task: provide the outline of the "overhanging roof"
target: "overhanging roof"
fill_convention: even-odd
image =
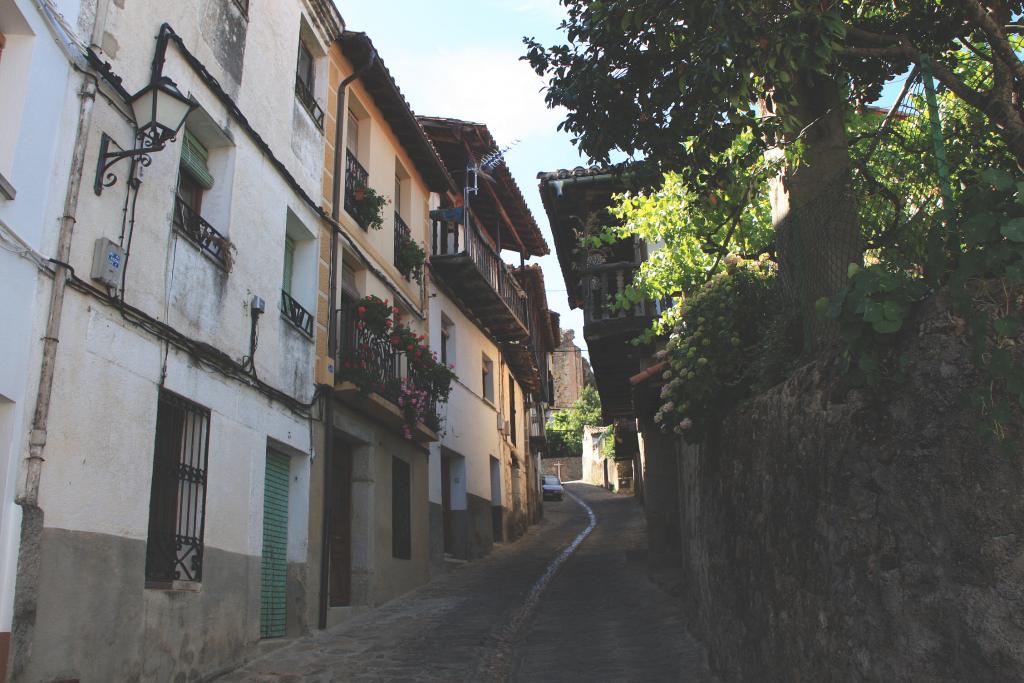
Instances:
[[[474,213],[485,223],[488,230],[500,230],[502,249],[525,252],[525,256],[541,256],[551,252],[531,211],[505,162],[501,161],[490,173],[494,183],[482,177],[479,182],[480,190],[471,202]],[[499,148],[485,124],[449,118],[419,116],[418,120],[437,149],[450,172],[464,182],[466,165],[481,160]]]
[[[581,231],[593,214],[612,205],[612,194],[621,193],[627,189],[623,176],[626,165],[608,167],[595,166],[538,173],[539,189],[552,232],[558,259],[566,286],[569,305],[572,309],[582,307],[582,294],[579,277],[573,270],[574,257]]]
[[[373,58],[373,65],[360,75],[360,80],[374,101],[431,191],[442,193],[457,190],[457,185],[434,147],[417,121],[416,117],[367,34],[361,32],[345,31],[336,39],[343,53],[355,69],[359,69]]]

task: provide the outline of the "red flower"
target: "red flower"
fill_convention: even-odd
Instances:
[[[385,327],[391,327],[392,325],[393,324],[391,319],[385,319],[384,323]]]
[[[365,306],[360,306],[357,308],[357,312],[360,317],[364,316],[367,310]]]

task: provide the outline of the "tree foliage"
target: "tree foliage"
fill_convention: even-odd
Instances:
[[[582,453],[582,442],[584,427],[602,425],[600,398],[597,391],[592,386],[584,386],[578,399],[568,408],[554,412],[546,427],[547,438],[551,455],[558,457],[579,457]]]
[[[792,115],[817,78],[826,77],[844,86],[849,101],[860,106],[877,100],[885,83],[927,59],[938,81],[954,95],[995,124],[1005,144],[1019,158],[1024,158],[1024,115],[1020,103],[1024,72],[1015,35],[1024,28],[1010,20],[1024,12],[1022,0],[803,0],[735,0],[728,3],[712,0],[561,0],[568,13],[562,27],[568,42],[548,47],[527,38],[527,59],[538,73],[549,77],[548,104],[567,108],[562,126],[591,159],[608,162],[612,150],[657,162],[666,169],[682,171],[687,182],[713,185],[720,176],[716,157],[724,153],[742,133],[753,133],[750,154],[757,155],[782,137],[783,129],[798,133],[806,123]],[[983,56],[983,79],[961,61],[964,49]],[[758,116],[758,104],[777,116]]]

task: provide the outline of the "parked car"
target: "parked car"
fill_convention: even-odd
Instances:
[[[556,500],[561,501],[563,497],[563,487],[558,475],[544,475],[542,485],[543,500]]]

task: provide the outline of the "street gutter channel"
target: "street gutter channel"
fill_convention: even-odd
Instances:
[[[486,680],[498,682],[509,681],[513,659],[512,652],[519,634],[525,624],[535,611],[543,592],[560,567],[564,564],[596,527],[597,519],[593,509],[580,498],[566,488],[564,492],[586,511],[589,521],[588,526],[578,534],[575,538],[548,566],[545,571],[532,587],[523,603],[512,615],[508,622],[501,628],[492,633],[490,637],[495,641],[490,655],[483,660],[471,680]]]

